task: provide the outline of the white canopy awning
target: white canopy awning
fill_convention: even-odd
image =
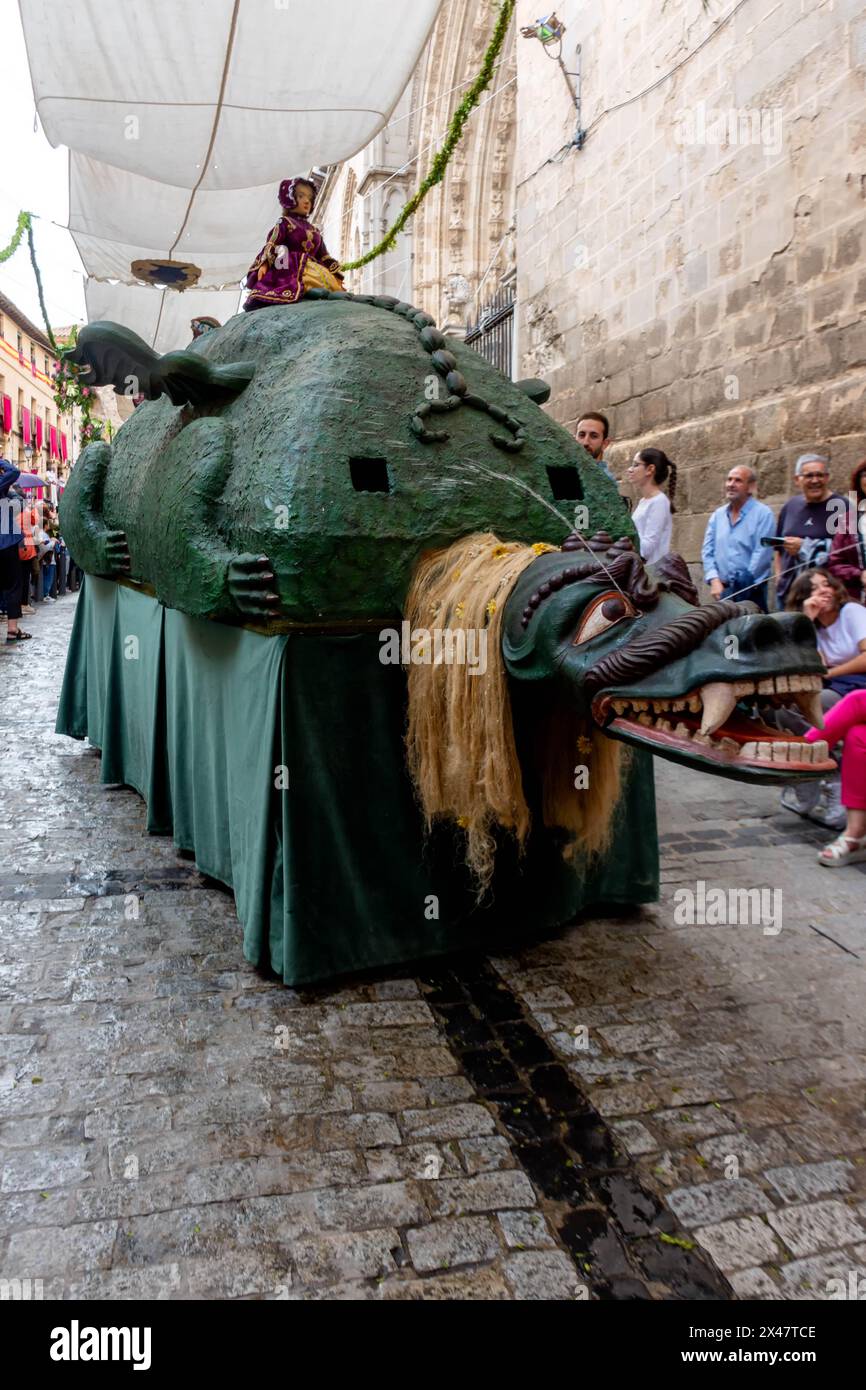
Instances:
[[[440,6],[440,0],[329,0],[319,7],[301,0],[100,0],[20,0],[37,111],[48,140],[150,179],[184,188],[233,189],[252,186],[348,158],[370,142],[392,112],[420,56]]]
[[[140,259],[173,259],[193,263],[202,270],[196,288],[237,284],[245,274],[279,213],[276,183],[228,191],[200,191],[190,205],[190,191],[154,181],[73,152],[70,157],[69,227],[88,272],[93,276],[108,277],[132,283],[131,262]]]
[[[121,323],[135,331],[160,354],[186,347],[192,339],[190,321],[196,316],[211,316],[223,324],[239,309],[240,295],[237,287],[226,290],[200,290],[193,288],[180,292],[143,285],[112,285],[91,279],[85,284],[85,300],[89,322],[106,319]]]
[[[123,321],[146,337],[152,298],[176,298],[177,291],[142,290],[145,298],[114,293],[136,283],[130,264],[139,259],[175,259],[200,267],[199,287],[236,283],[246,271],[278,213],[276,190],[281,179],[346,159],[368,144],[387,121],[419,60],[442,0],[332,0],[318,9],[301,0],[99,0],[19,0],[37,111],[49,142],[70,146],[70,227],[89,276],[120,280],[120,286],[88,287],[87,303],[101,302],[101,315]],[[123,319],[120,306],[137,317]],[[158,332],[164,337],[165,307]]]

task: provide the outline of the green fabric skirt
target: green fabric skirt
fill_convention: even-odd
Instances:
[[[173,835],[177,847],[192,852],[201,871],[233,888],[248,961],[274,970],[290,986],[477,946],[495,950],[546,934],[593,905],[650,903],[658,897],[658,856],[651,757],[636,753],[616,818],[616,830],[609,854],[592,865],[563,859],[561,836],[538,828],[520,857],[506,837],[499,848],[492,891],[480,906],[461,860],[460,832],[444,825],[426,837],[404,762],[405,676],[401,667],[381,664],[376,632],[345,636],[265,635],[185,616],[126,586],[88,576],[79,599],[61,695],[56,730],[101,748],[103,782],[129,784],[148,802],[148,831]]]

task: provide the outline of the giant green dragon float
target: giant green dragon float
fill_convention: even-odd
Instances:
[[[103,781],[131,785],[147,800],[149,830],[171,835],[205,873],[233,887],[248,960],[296,984],[482,944],[492,948],[549,931],[600,903],[640,904],[658,897],[658,855],[651,754],[725,776],[770,783],[819,776],[832,769],[825,744],[808,745],[761,722],[754,705],[797,702],[815,723],[823,668],[810,621],[727,601],[702,607],[679,557],[644,566],[624,502],[593,460],[543,411],[544,383],[509,381],[464,344],[443,337],[427,314],[390,298],[313,290],[297,303],[240,314],[181,353],[159,357],[117,324],[93,324],[82,330],[72,357],[87,381],[147,396],[114,439],[83,451],[63,496],[60,521],[71,552],[88,576],[76,616],[56,728],[101,748]]]

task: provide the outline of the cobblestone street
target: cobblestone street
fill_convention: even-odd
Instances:
[[[262,977],[244,962],[232,897],[162,839],[146,836],[144,804],[130,789],[101,787],[98,754],[52,732],[74,602],[70,596],[23,622],[35,639],[0,653],[5,806],[0,898],[2,1072],[0,1076],[0,1277],[43,1279],[45,1298],[130,1299],[811,1299],[832,1297],[827,1281],[866,1277],[866,1153],[862,1131],[866,1078],[866,865],[821,873],[814,855],[833,835],[778,809],[778,794],[656,763],[663,860],[663,902],[624,917],[585,920],[552,940],[502,958],[469,957],[297,993]],[[702,882],[710,889],[781,889],[781,924],[677,925],[674,893]]]

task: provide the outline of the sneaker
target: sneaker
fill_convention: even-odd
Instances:
[[[809,814],[810,819],[828,829],[844,830],[847,824],[847,812],[841,801],[841,779],[839,775],[821,781],[821,793],[816,802],[814,808]]]
[[[802,782],[787,785],[783,788],[780,799],[780,805],[783,809],[808,818],[812,812],[822,791],[823,781],[816,779],[814,781]]]
[[[22,605],[21,611],[23,615],[31,616],[35,615],[35,609],[31,604]]]

